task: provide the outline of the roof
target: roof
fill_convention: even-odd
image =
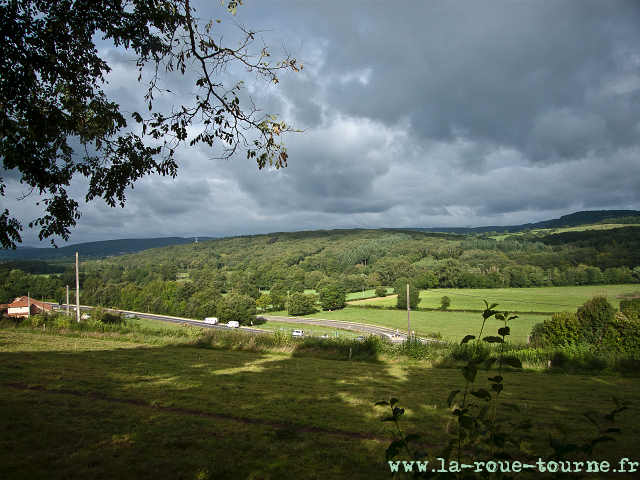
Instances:
[[[27,307],[30,305],[34,305],[43,310],[52,310],[51,306],[38,300],[32,299],[26,296],[21,297],[17,298],[11,303],[7,305],[7,308],[16,308]]]

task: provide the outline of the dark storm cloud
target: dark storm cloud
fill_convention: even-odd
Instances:
[[[276,114],[305,133],[284,135],[289,154],[288,168],[258,170],[254,161],[239,156],[227,162],[211,161],[220,154],[219,147],[187,147],[177,151],[178,179],[148,177],[128,192],[126,209],[110,209],[98,202],[83,206],[83,217],[74,234],[73,241],[139,236],[214,236],[322,228],[509,225],[554,218],[583,209],[640,209],[640,3],[633,1],[393,1],[255,0],[240,7],[236,19],[258,32],[256,46],[271,45],[274,60],[284,58],[284,49],[297,55],[304,65],[302,72],[283,74],[278,85],[265,86],[236,66],[221,73],[221,82],[245,81],[241,101],[251,99],[266,112]],[[104,53],[114,68],[105,91],[127,111],[144,110],[144,85],[136,83],[137,71],[127,52],[105,48]],[[163,86],[171,91],[155,101],[165,107],[186,103],[195,90],[195,76],[191,73],[163,78]],[[199,16],[222,20],[220,27],[230,45],[236,40],[227,14],[214,2],[197,3]]]
[[[337,21],[315,21],[309,32],[327,40],[319,71],[327,104],[349,115],[373,118],[390,124],[408,116],[416,136],[451,140],[458,130],[473,138],[482,138],[523,149],[537,140],[531,130],[545,129],[544,120],[568,110],[573,111],[576,128],[598,116],[605,125],[600,134],[600,143],[610,136],[627,136],[629,114],[637,119],[639,105],[621,111],[622,119],[608,107],[608,96],[601,91],[607,79],[623,72],[627,64],[622,57],[625,44],[638,44],[638,30],[631,27],[640,24],[638,4],[617,2],[394,2],[348,2],[338,7],[342,15],[335,15],[338,6],[331,2],[323,2],[325,12]],[[583,154],[584,149],[569,141],[559,146],[559,154],[564,158]],[[605,118],[611,126],[627,125],[622,131],[607,131]],[[578,140],[570,125],[563,124],[569,135]],[[303,7],[316,10],[317,3],[303,2]]]

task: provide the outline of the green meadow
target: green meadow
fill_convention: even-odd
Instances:
[[[395,296],[365,300],[357,300],[349,302],[350,308],[334,311],[321,311],[301,318],[317,318],[346,321],[384,326],[406,332],[410,320],[411,330],[420,336],[441,338],[445,340],[458,341],[474,329],[478,319],[478,312],[485,308],[484,300],[490,303],[497,303],[500,311],[517,312],[518,318],[510,323],[511,331],[510,341],[525,342],[534,325],[542,322],[554,312],[561,312],[567,310],[575,312],[578,307],[596,295],[605,295],[614,306],[618,307],[621,299],[638,294],[639,287],[635,285],[603,285],[601,286],[551,287],[520,289],[442,289],[421,291],[419,309],[430,308],[435,310],[412,310],[409,318],[406,311],[395,309],[396,301]],[[448,295],[452,302],[449,311],[437,310],[443,295]],[[287,316],[287,312],[275,312],[268,315]],[[384,307],[389,309],[363,308],[367,306]]]
[[[621,299],[635,293],[640,295],[640,286],[633,284],[626,285],[606,285],[584,286],[495,289],[445,289],[441,288],[421,291],[419,308],[439,308],[442,296],[448,296],[451,300],[450,310],[469,310],[478,311],[485,308],[483,300],[492,303],[498,303],[501,310],[524,312],[541,312],[545,313],[576,309],[594,296],[605,296],[609,299],[613,306],[617,308]],[[388,307],[393,307],[397,304],[395,296],[361,301],[352,301],[356,305],[372,305]]]
[[[99,338],[84,338],[15,330],[0,330],[0,450],[4,478],[16,479],[110,478],[199,479],[229,478],[258,479],[342,478],[367,479],[388,478],[389,470],[383,455],[392,438],[387,425],[379,420],[388,413],[374,402],[397,396],[406,410],[404,428],[423,434],[425,449],[440,451],[452,426],[445,400],[450,390],[462,386],[458,369],[436,368],[421,363],[347,362],[302,356],[204,348],[180,344],[150,345]],[[636,377],[553,374],[549,371],[529,372],[517,371],[505,373],[504,401],[516,403],[536,427],[527,448],[544,448],[550,432],[559,421],[578,429],[577,436],[591,438],[593,427],[582,417],[582,411],[608,411],[612,393],[623,399],[638,399],[640,383]],[[603,444],[595,457],[613,462],[624,456],[636,461],[640,432],[640,423],[623,419],[636,417],[631,412],[619,414],[624,434],[615,444]]]
[[[479,314],[467,312],[411,311],[410,316],[411,330],[419,336],[430,337],[440,337],[445,340],[459,341],[470,332],[474,332],[478,323]],[[329,312],[325,311],[305,316],[300,318],[319,318],[355,322],[354,329],[357,329],[357,324],[367,324],[384,326],[407,333],[409,319],[406,311],[396,310],[384,310],[357,308],[347,308],[343,310]],[[526,338],[535,324],[543,321],[549,316],[530,314],[524,314],[510,323],[511,331],[510,341],[526,342]],[[271,315],[278,315],[287,316],[286,312],[278,312]],[[277,322],[267,322],[267,325],[280,324]]]

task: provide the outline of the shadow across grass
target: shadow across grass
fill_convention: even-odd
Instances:
[[[325,357],[347,361],[330,361],[310,355],[310,350],[322,352],[330,344],[319,339],[296,342],[294,348],[283,338],[283,352],[262,353],[257,337],[244,335],[238,345],[235,331],[201,337],[188,344],[151,346],[108,339],[45,334],[39,331],[0,330],[0,454],[9,479],[116,478],[248,478],[259,479],[342,478],[365,479],[388,478],[389,470],[383,454],[392,436],[381,419],[385,413],[373,406],[377,401],[397,397],[402,400],[408,429],[422,434],[427,448],[434,450],[445,444],[451,427],[447,393],[461,385],[459,371],[435,368],[422,364],[383,363],[371,344],[346,342]],[[622,398],[637,398],[640,390],[637,379],[599,376],[554,376],[512,371],[505,374],[505,401],[519,404],[537,426],[539,437],[548,442],[547,432],[560,418],[579,429],[583,410],[602,410],[614,391]],[[628,425],[624,442],[602,448],[604,458],[624,456],[633,458],[640,436],[640,425]]]

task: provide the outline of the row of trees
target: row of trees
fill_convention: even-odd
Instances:
[[[275,284],[268,293],[261,292],[253,285],[246,283],[239,284],[224,296],[216,287],[208,284],[202,279],[195,281],[157,281],[141,287],[131,283],[114,283],[102,284],[95,276],[84,281],[82,303],[97,306],[191,318],[202,318],[216,316],[224,323],[234,319],[242,324],[249,324],[255,317],[257,312],[270,310],[277,311],[287,310],[290,315],[298,316],[315,312],[320,307],[325,310],[332,310],[343,308],[346,302],[346,291],[341,285],[335,284],[325,286],[318,295],[306,293],[302,284],[296,284],[290,289],[282,283]]]
[[[15,269],[13,270],[0,268],[0,303],[6,304],[21,296],[29,294],[32,298],[39,299],[43,298],[48,299],[55,299],[59,301],[66,297],[66,291],[65,284],[61,279],[54,275],[49,277],[39,276],[32,276],[20,270]],[[75,275],[72,283],[75,285]]]
[[[481,263],[471,266],[454,259],[448,259],[432,266],[414,265],[401,258],[383,258],[372,267],[354,266],[350,274],[340,273],[330,276],[319,270],[306,271],[297,265],[282,270],[281,274],[273,276],[278,280],[270,283],[261,275],[263,268],[259,267],[256,271],[238,270],[191,270],[190,277],[193,281],[204,280],[222,292],[230,291],[240,285],[250,283],[256,288],[271,289],[274,284],[282,283],[294,291],[297,285],[301,285],[303,289],[313,289],[319,291],[331,284],[340,284],[349,292],[384,285],[392,285],[400,278],[410,278],[418,288],[514,288],[610,284],[627,284],[640,282],[640,267],[616,267],[603,270],[582,264],[560,268],[556,267],[547,269],[531,265],[511,265],[486,267]],[[91,269],[89,274],[104,283],[132,282],[142,286],[158,281],[176,280],[180,271],[174,266],[161,264],[156,266],[149,265],[139,269],[125,270],[111,267],[99,270]]]
[[[248,284],[262,290],[270,290],[281,282],[290,290],[297,291],[296,285],[319,292],[328,285],[339,284],[349,292],[383,285],[392,286],[399,278],[409,278],[417,288],[494,288],[636,283],[640,281],[640,258],[636,252],[640,247],[640,228],[629,227],[630,231],[598,238],[595,246],[577,247],[573,244],[546,245],[539,241],[510,239],[506,244],[483,238],[415,233],[386,233],[382,231],[334,231],[302,232],[222,239],[194,244],[160,248],[112,259],[85,263],[82,267],[87,277],[95,277],[103,283],[133,283],[142,287],[158,281],[172,281],[183,276],[194,282],[202,280],[224,293]]]

